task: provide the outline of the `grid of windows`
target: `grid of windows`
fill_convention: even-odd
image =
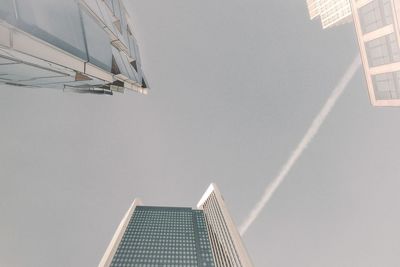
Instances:
[[[400,99],[400,72],[391,72],[387,73],[383,73],[372,76],[372,78],[374,86],[375,97],[377,100],[381,100]]]
[[[193,212],[195,223],[194,222],[195,230],[195,234],[196,232],[198,237],[196,241],[197,249],[200,261],[203,264],[200,266],[214,266],[214,260],[212,252],[211,245],[207,229],[207,227],[203,211],[199,210],[194,210]]]
[[[351,8],[349,0],[320,0],[320,11],[321,21],[324,28],[326,28],[333,25],[343,23],[348,21],[351,17]]]
[[[229,228],[226,223],[225,219],[220,206],[216,197],[215,192],[212,192],[206,201],[203,203],[202,207],[204,211],[211,240],[213,244],[212,249],[213,249],[217,266],[226,266],[239,267],[243,266],[243,265],[239,257],[239,253],[237,252],[236,247],[230,232]]]
[[[362,30],[364,34],[368,33],[393,23],[392,5],[390,0],[374,0],[362,7],[358,11]]]
[[[110,266],[117,267],[140,266],[181,266],[194,267],[201,266],[208,267],[213,267],[214,263],[210,244],[207,231],[205,224],[203,212],[186,208],[156,207],[142,206],[138,206],[135,210],[113,258]]]
[[[346,23],[351,21],[352,19],[351,15],[352,13],[351,9],[350,0],[307,0],[307,5],[310,17],[311,20],[319,16],[321,20],[322,27],[326,28]]]
[[[400,61],[400,53],[396,35],[392,32],[391,34],[377,38],[366,43],[366,51],[368,59],[369,66],[373,67]]]
[[[310,18],[311,19],[312,19],[320,15],[319,0],[307,0],[307,5]]]

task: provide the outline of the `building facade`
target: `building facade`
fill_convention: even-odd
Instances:
[[[155,266],[215,267],[253,267],[239,235],[216,186],[212,184],[200,201],[197,209],[177,207],[164,207],[144,206],[139,199],[135,199],[117,229],[98,267],[106,267]]]
[[[369,95],[371,104],[375,106],[400,106],[400,28],[399,23],[400,15],[400,0],[307,0],[307,6],[311,20],[320,16],[323,29],[347,22],[352,18],[355,27]]]
[[[353,16],[365,75],[370,98],[372,105],[377,106],[400,106],[400,61],[399,24],[400,0],[351,0],[352,4]]]
[[[0,83],[20,86],[58,88],[68,91],[81,93],[111,94],[115,92],[122,92],[127,89],[146,94],[148,85],[142,70],[140,56],[137,42],[133,34],[133,26],[130,18],[121,0],[65,0],[61,1],[47,0],[0,0]]]
[[[230,266],[234,267],[249,266],[253,266],[253,265],[243,243],[236,226],[231,217],[221,194],[218,188],[215,184],[211,184],[197,205],[198,208],[204,211],[205,218],[209,233],[216,265],[217,266]]]
[[[323,29],[351,22],[352,21],[351,12],[351,6],[349,0],[307,0],[307,5],[310,17],[310,19],[314,19],[318,17],[321,19],[321,22]]]

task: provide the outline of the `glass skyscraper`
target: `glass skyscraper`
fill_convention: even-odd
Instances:
[[[133,26],[128,13],[121,0],[28,0],[0,0],[0,83],[19,86],[57,88],[78,93],[113,94],[113,92],[122,92],[126,89],[146,94],[148,85],[142,69],[138,45],[133,33]]]
[[[211,184],[199,203],[197,209],[177,207],[165,207],[143,206],[139,198],[135,200],[119,225],[98,267],[156,267],[160,266],[211,267],[249,267],[253,266],[234,223],[228,212],[218,189],[215,184]]]
[[[203,211],[189,208],[163,207],[137,206],[133,213],[121,241],[111,262],[111,267],[130,266],[185,266],[189,267],[206,266],[212,267],[214,264],[211,248],[205,223]]]

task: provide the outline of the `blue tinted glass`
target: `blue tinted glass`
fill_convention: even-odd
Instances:
[[[29,1],[23,0],[15,0],[17,4],[18,19],[18,24],[22,29],[43,40],[57,47],[83,59],[87,60],[86,50],[78,4],[73,0],[53,1],[55,0],[33,0]]]
[[[203,213],[202,211],[195,211],[189,208],[150,207],[144,206],[137,206],[114,256],[111,263],[111,267],[124,266],[177,266],[194,267],[201,266],[210,267],[214,266],[214,262]]]
[[[112,59],[112,55],[110,39],[108,35],[95,20],[94,18],[82,10],[82,18],[87,45],[87,47],[89,58],[89,62],[109,72],[111,71]]]

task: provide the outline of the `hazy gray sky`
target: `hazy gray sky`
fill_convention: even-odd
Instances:
[[[275,176],[305,132],[359,49],[352,24],[324,31],[318,22],[309,21],[304,0],[281,1],[239,0],[202,1],[164,0],[126,1],[132,17],[146,75],[152,89],[148,96],[129,93],[106,96],[66,94],[56,90],[1,87],[0,108],[0,266],[13,267],[96,266],[122,217],[135,197],[141,197],[147,205],[194,206],[211,181],[218,184],[236,222],[240,224],[261,195],[268,182]],[[363,74],[359,70],[314,140],[294,167],[269,204],[245,235],[244,240],[256,266],[352,267],[379,266],[400,267],[400,199],[399,120],[400,110],[395,108],[374,108],[370,105]]]

